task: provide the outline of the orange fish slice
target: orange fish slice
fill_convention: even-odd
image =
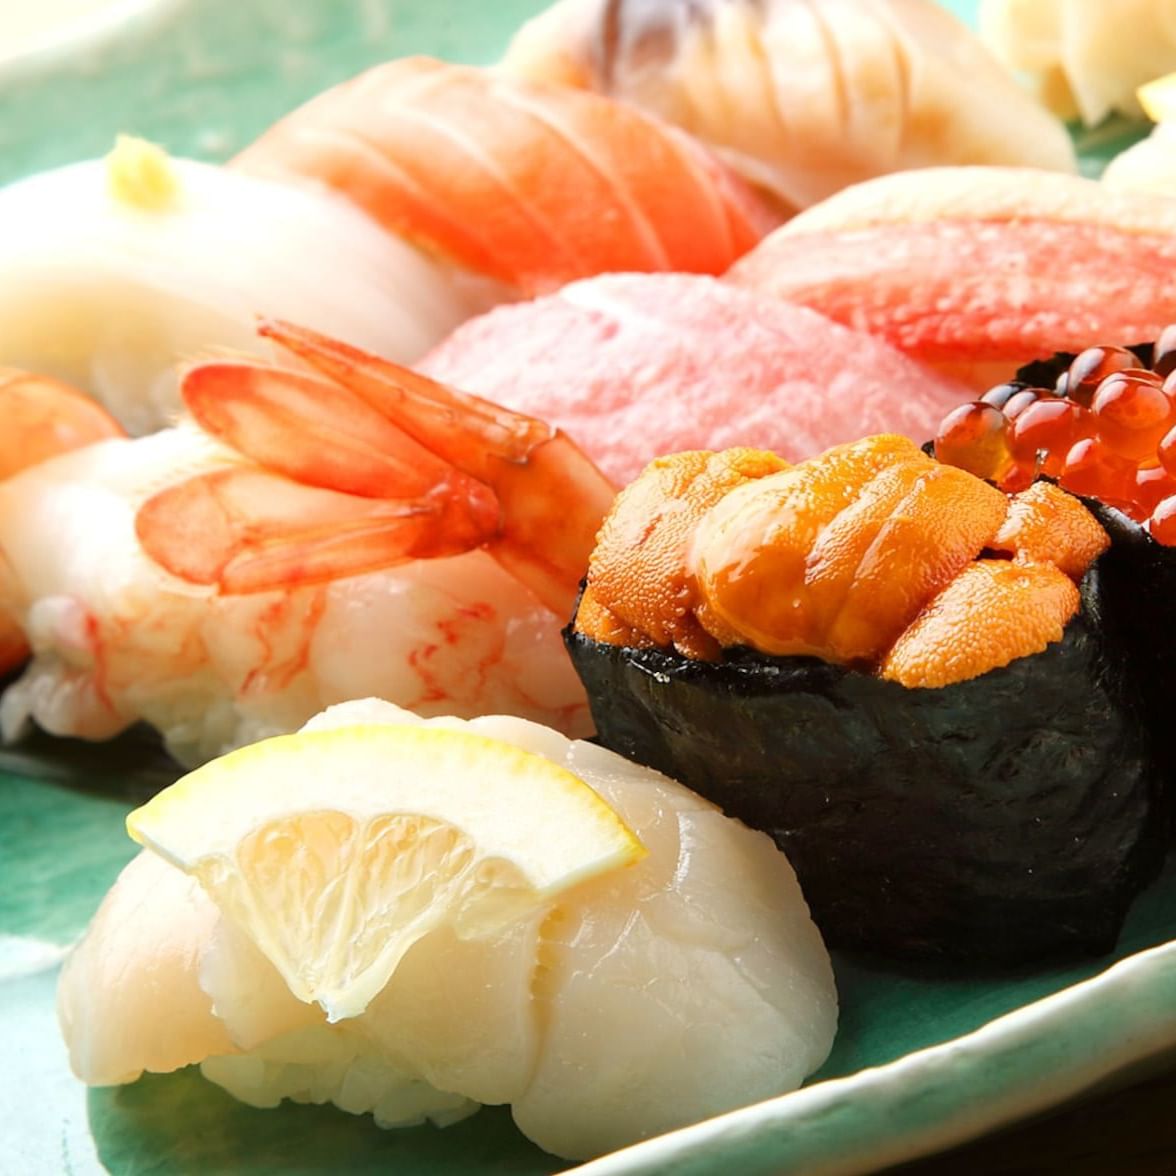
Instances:
[[[604,271],[685,271],[721,274],[775,222],[742,182],[689,137],[632,108],[590,93],[508,80],[489,71],[416,57],[389,62],[322,94],[278,123],[234,161],[237,168],[270,178],[319,182],[342,192],[391,231],[434,253],[532,294]]]
[[[905,352],[985,388],[1021,363],[1059,351],[1082,349],[1092,337],[1128,344],[1151,338],[1176,317],[1176,288],[1169,279],[1176,259],[1176,202],[1150,195],[1109,192],[1095,182],[1076,177],[1015,168],[941,168],[896,175],[859,185],[801,215],[767,239],[729,273],[730,281],[812,307],[835,320],[883,338]]]

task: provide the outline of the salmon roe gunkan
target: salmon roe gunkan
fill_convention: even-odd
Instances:
[[[1135,351],[1112,345],[1091,346],[1076,356],[1050,389],[1014,380],[997,385],[975,402],[958,407],[945,417],[934,439],[935,458],[985,478],[1007,493],[1019,492],[1040,476],[1056,479],[1063,488],[1114,506],[1145,527],[1159,543],[1176,546],[1176,324],[1164,329],[1153,348],[1150,367]]]

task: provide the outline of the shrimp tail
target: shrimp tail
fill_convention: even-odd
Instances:
[[[240,361],[205,363],[188,371],[181,384],[185,403],[199,425],[256,464],[201,476],[165,490],[144,504],[136,518],[137,533],[148,555],[181,578],[235,594],[330,580],[415,559],[434,558],[483,547],[555,611],[569,611],[599,525],[613,498],[613,486],[562,433],[543,422],[447,387],[402,367],[290,324],[266,321],[260,330],[316,371],[297,371]]]
[[[318,583],[385,568],[414,559],[450,556],[479,546],[494,532],[498,510],[464,509],[445,492],[394,500],[370,498],[304,485],[268,471],[242,466],[195,477],[161,491],[143,504],[136,516],[136,535],[147,554],[172,574],[195,584],[212,586],[227,594],[244,594]]]
[[[433,454],[493,488],[503,512],[499,532],[487,545],[487,550],[517,578],[525,582],[544,604],[561,615],[569,615],[595,541],[597,531],[615,496],[616,488],[566,434],[545,422],[455,389],[410,370],[298,326],[274,320],[262,320],[260,332],[327,377],[344,385]]]

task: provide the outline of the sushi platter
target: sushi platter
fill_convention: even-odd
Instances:
[[[1167,709],[1176,687],[1176,292],[1176,29],[1146,0],[1110,44],[1096,4],[1001,0],[511,0],[507,2],[148,0],[94,7],[76,26],[0,56],[0,1031],[0,1176],[174,1173],[406,1173],[743,1173],[860,1176],[941,1154],[1171,1071],[1176,1045],[1176,767]]]

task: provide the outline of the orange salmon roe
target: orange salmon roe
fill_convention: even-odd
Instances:
[[[1152,368],[1158,374],[1166,378],[1176,369],[1176,324],[1164,328],[1155,344]]]
[[[1141,511],[1150,516],[1159,502],[1165,498],[1176,495],[1176,479],[1161,465],[1142,467],[1136,471],[1134,501]]]
[[[942,423],[934,441],[935,456],[941,463],[959,467],[983,479],[998,480],[1010,464],[1008,420],[1002,411],[990,404],[979,401],[963,405],[951,411]]]
[[[1090,407],[1095,394],[1103,380],[1116,372],[1136,368],[1140,361],[1133,353],[1123,348],[1110,346],[1096,346],[1083,351],[1074,359],[1065,375],[1064,394],[1084,407]]]
[[[1158,443],[1176,422],[1173,403],[1165,393],[1159,376],[1149,371],[1128,369],[1113,374],[1101,382],[1093,398],[1091,409],[1096,419],[1099,438],[1113,451],[1136,461],[1155,459]]]
[[[1095,424],[1092,413],[1067,399],[1052,396],[1046,399],[1039,399],[1019,414],[1012,423],[1011,451],[1014,459],[1019,465],[1033,467],[1043,474],[1054,477],[1059,476],[1067,453],[1075,443],[1094,434]]]
[[[1127,347],[1108,345],[1091,346],[1074,357],[1050,390],[1014,380],[995,386],[978,401],[955,410],[945,418],[935,441],[935,457],[992,481],[1006,493],[1021,491],[1039,477],[1054,478],[1065,490],[1112,505],[1145,527],[1158,542],[1176,546],[1176,323],[1163,329],[1152,349],[1151,367]]]
[[[1176,545],[1176,495],[1164,499],[1156,506],[1148,521],[1148,527],[1151,534],[1159,543],[1166,545]]]
[[[1097,438],[1088,438],[1075,444],[1066,455],[1060,477],[1061,486],[1071,492],[1098,499],[1111,505],[1124,506],[1131,504],[1134,499],[1137,464],[1117,454]]]

